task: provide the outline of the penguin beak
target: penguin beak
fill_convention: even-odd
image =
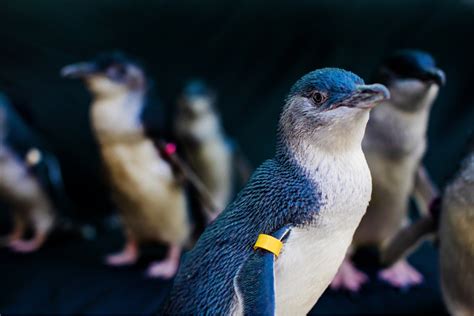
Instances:
[[[91,62],[83,62],[81,63],[73,64],[66,66],[61,69],[60,73],[62,77],[72,79],[83,78],[94,74],[98,72],[98,66]]]
[[[374,107],[378,102],[389,99],[390,95],[389,91],[384,85],[380,84],[373,84],[369,85],[357,85],[356,90],[347,100],[343,101],[341,105],[355,108],[366,109],[370,109]]]
[[[424,82],[437,84],[439,86],[443,86],[446,82],[446,77],[444,72],[440,69],[434,67],[432,68],[424,69],[420,71],[420,72],[416,77],[420,80]]]

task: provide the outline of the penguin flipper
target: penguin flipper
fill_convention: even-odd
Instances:
[[[419,211],[422,215],[427,215],[429,210],[430,203],[439,196],[439,191],[438,189],[430,177],[425,167],[422,164],[418,169],[415,177],[415,181],[413,193],[413,196]]]
[[[203,209],[206,215],[209,219],[213,218],[213,214],[217,214],[218,209],[215,205],[209,192],[205,186],[189,165],[175,152],[169,152],[167,149],[167,144],[164,140],[160,140],[156,143],[160,152],[172,167],[173,169],[177,171],[180,177],[191,186],[196,193],[198,198],[205,207]]]
[[[274,265],[276,258],[274,254],[265,250],[257,249],[244,263],[234,281],[234,286],[236,289],[240,304],[244,315],[275,315],[275,285]],[[271,235],[281,241],[287,237],[291,229],[290,225],[283,227]]]
[[[401,258],[407,256],[411,251],[415,250],[424,237],[430,234],[435,233],[437,229],[436,220],[430,216],[426,216],[399,231],[382,252],[381,259],[383,266],[390,266]]]

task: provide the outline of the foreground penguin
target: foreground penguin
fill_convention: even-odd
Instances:
[[[229,139],[224,133],[223,128],[215,108],[215,95],[201,80],[193,80],[187,84],[178,103],[178,110],[175,120],[175,133],[180,143],[183,147],[187,158],[191,166],[207,188],[218,211],[222,211],[231,199],[232,193],[234,167],[239,161],[239,166],[245,165],[232,147]],[[248,177],[246,173],[242,178],[246,181]],[[238,170],[249,170],[245,166]]]
[[[174,275],[178,266],[182,247],[187,241],[190,234],[190,225],[187,212],[187,205],[183,187],[173,173],[172,166],[156,148],[154,143],[146,134],[140,118],[145,102],[147,87],[145,74],[139,66],[120,54],[109,54],[100,56],[94,61],[67,66],[62,69],[62,75],[71,78],[83,78],[93,96],[91,115],[93,130],[100,147],[100,151],[110,184],[113,198],[118,208],[125,228],[127,242],[122,252],[107,257],[107,263],[111,265],[122,265],[135,263],[139,256],[139,244],[146,241],[162,242],[170,246],[166,258],[162,261],[151,264],[148,270],[149,276],[169,278]]]
[[[7,108],[0,104],[0,199],[7,204],[11,211],[13,220],[13,231],[1,242],[13,251],[25,253],[34,251],[40,248],[46,240],[54,225],[56,220],[56,213],[54,209],[53,204],[38,178],[32,173],[29,164],[34,165],[38,160],[39,152],[35,149],[28,154],[29,161],[21,158],[9,145],[6,141],[7,133]],[[31,238],[25,240],[25,235],[28,229],[32,229],[33,234]],[[6,101],[0,97],[0,103],[2,103]]]
[[[412,250],[419,241],[430,235],[435,234],[439,242],[439,253],[442,293],[447,307],[451,315],[474,315],[474,139],[472,139],[467,154],[464,158],[456,175],[446,187],[442,197],[442,202],[433,205],[431,216],[426,216],[399,232],[387,248],[383,257],[384,263],[390,264],[402,257],[408,250]]]
[[[328,68],[314,71],[301,78],[291,89],[280,118],[275,157],[263,163],[255,172],[245,187],[234,200],[205,231],[192,251],[186,256],[177,276],[169,298],[162,311],[166,314],[214,314],[218,315],[237,314],[306,314],[316,302],[334,276],[352,239],[353,234],[368,205],[371,193],[371,176],[361,148],[361,144],[370,110],[377,102],[388,98],[389,93],[385,87],[379,84],[367,85],[357,76],[341,69]]]
[[[434,60],[429,54],[414,50],[404,50],[396,53],[385,61],[378,71],[378,81],[386,84],[392,97],[372,111],[363,142],[363,148],[372,175],[373,189],[371,202],[355,234],[351,251],[356,250],[358,246],[369,245],[382,249],[386,244],[408,220],[407,214],[410,195],[417,194],[421,205],[428,205],[436,195],[436,190],[429,180],[421,163],[426,147],[426,133],[431,107],[445,78],[444,73],[436,67]],[[420,283],[423,277],[404,259],[379,273],[380,278],[397,287],[404,287]],[[356,292],[368,279],[366,275],[355,268],[351,262],[349,253],[332,284],[332,288],[345,288]]]

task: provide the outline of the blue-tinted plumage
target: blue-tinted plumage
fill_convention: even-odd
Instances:
[[[364,84],[364,81],[358,76],[350,72],[335,68],[323,68],[310,72],[297,81],[290,90],[289,97],[292,97],[296,95],[305,95],[313,90],[317,90],[325,92],[348,93],[353,91],[357,86],[355,85]]]
[[[358,76],[340,69],[328,68],[311,72],[300,79],[292,88],[280,119],[276,155],[258,168],[238,196],[204,232],[193,249],[185,256],[168,299],[163,308],[162,313],[226,315],[241,308],[244,314],[274,314],[277,300],[281,305],[281,291],[277,292],[274,285],[276,276],[287,283],[294,275],[294,267],[286,266],[278,271],[274,268],[274,258],[272,254],[261,250],[254,251],[253,246],[259,234],[277,235],[284,231],[291,230],[284,242],[298,241],[285,249],[276,262],[275,266],[286,265],[299,266],[309,264],[311,272],[320,269],[319,273],[299,275],[293,285],[309,284],[301,279],[319,282],[315,287],[300,295],[293,290],[288,293],[295,295],[284,302],[287,306],[299,308],[298,312],[308,311],[329,283],[343,258],[352,237],[350,228],[340,235],[334,233],[338,228],[336,223],[342,220],[345,226],[355,229],[367,206],[370,195],[370,175],[360,146],[368,116],[367,105],[387,98],[388,94],[386,88],[380,85],[365,86]],[[311,261],[321,251],[325,252],[322,256],[323,268],[318,264],[311,266]],[[321,226],[321,217],[336,216]],[[354,129],[351,134],[341,133],[340,129],[346,130],[348,126]],[[323,215],[328,210],[340,215]],[[333,251],[325,245],[337,244]],[[294,296],[304,296],[301,304]],[[331,151],[338,145],[336,156]],[[353,150],[345,152],[349,145]]]
[[[331,105],[343,100],[355,90],[357,85],[363,85],[364,81],[359,77],[351,72],[342,70],[335,68],[325,68],[310,72],[295,83],[289,93],[288,98],[291,98],[295,96],[301,96],[310,97],[311,92],[315,91],[315,90],[323,93],[328,96],[327,100],[321,105],[323,108],[327,108]]]
[[[188,82],[187,83],[183,91],[183,95],[188,96],[186,97],[199,96],[208,96],[212,94],[212,92],[206,84],[206,83],[201,80],[197,79],[193,79]]]
[[[293,160],[280,158],[268,160],[256,170],[246,186],[240,193],[236,199],[206,230],[200,238],[194,249],[186,255],[176,279],[168,302],[164,309],[165,313],[179,312],[185,314],[205,313],[214,314],[227,314],[231,306],[234,293],[233,279],[244,262],[254,253],[253,246],[260,233],[271,234],[287,225],[296,226],[302,226],[312,221],[314,215],[320,207],[316,184],[312,183],[302,169]]]
[[[274,315],[275,307],[275,288],[274,290],[275,275],[274,266],[275,258],[274,254],[265,250],[258,250],[251,254],[249,258],[243,265],[239,271],[236,281],[237,286],[240,290],[240,296],[245,310],[245,314],[250,315]],[[272,234],[273,237],[283,241],[287,238],[291,230],[291,226],[287,225]]]

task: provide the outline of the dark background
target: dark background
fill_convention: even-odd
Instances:
[[[0,4],[0,88],[41,135],[44,142],[60,159],[67,191],[75,207],[70,215],[79,219],[100,218],[112,209],[105,186],[101,180],[97,149],[91,134],[88,116],[89,97],[80,83],[61,79],[58,74],[63,65],[93,57],[98,52],[119,49],[141,59],[154,79],[153,102],[146,115],[167,124],[177,96],[185,81],[196,76],[206,79],[219,93],[218,105],[227,132],[235,139],[255,166],[272,155],[278,114],[286,94],[294,81],[307,72],[320,67],[335,66],[353,71],[369,82],[373,71],[382,58],[399,48],[420,48],[432,53],[447,76],[447,85],[443,87],[433,109],[428,133],[430,145],[424,160],[435,181],[442,186],[453,170],[468,134],[474,125],[473,84],[474,47],[471,43],[474,30],[474,1],[405,0],[393,1],[251,1],[156,1],[108,0],[94,1],[50,0],[46,1],[4,0]],[[159,305],[169,283],[143,279],[142,274],[144,264],[126,269],[110,269],[100,264],[100,256],[121,246],[121,235],[116,229],[90,242],[57,237],[37,254],[20,256],[0,250],[0,312],[150,312]],[[435,250],[427,244],[412,260],[424,272],[428,280],[422,287],[402,293],[376,282],[355,296],[333,293],[322,298],[316,310],[323,313],[346,312],[410,312],[443,311],[439,296]]]

